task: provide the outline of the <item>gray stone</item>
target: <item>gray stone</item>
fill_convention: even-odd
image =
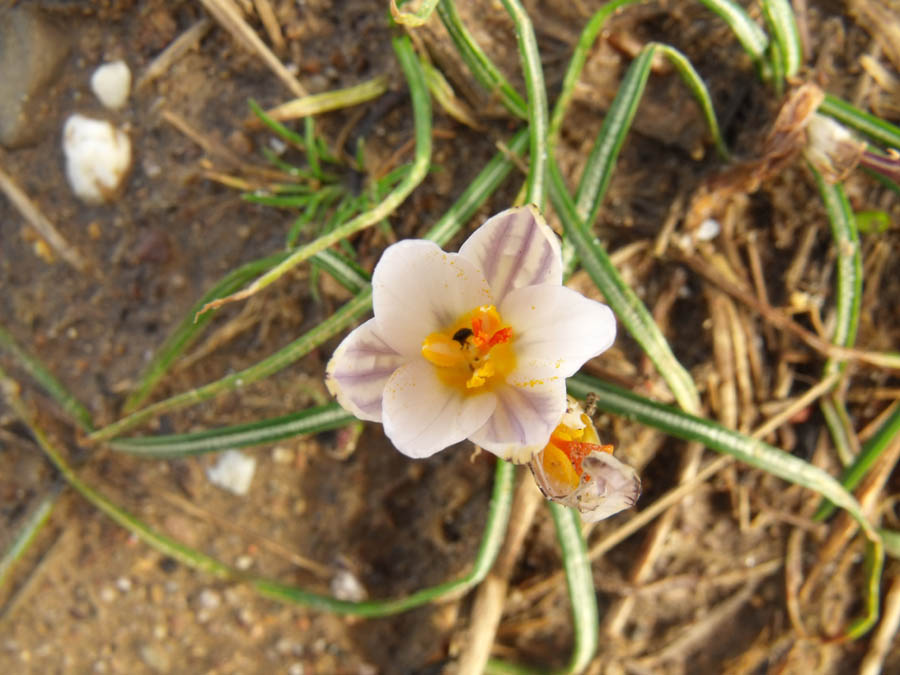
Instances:
[[[56,126],[49,124],[58,113],[41,97],[59,73],[69,49],[68,37],[38,10],[26,5],[7,7],[0,3],[0,144],[8,148],[15,148],[35,143],[40,139],[41,133]]]

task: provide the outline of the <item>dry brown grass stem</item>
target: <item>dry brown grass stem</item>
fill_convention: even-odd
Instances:
[[[50,221],[43,214],[35,203],[18,185],[10,175],[0,165],[0,189],[24,218],[59,256],[78,271],[84,274],[88,269],[88,264],[82,255],[64,238]],[[0,154],[0,163],[5,157]]]
[[[269,0],[254,0],[256,12],[274,47],[277,52],[283,52],[286,45],[279,21]]]
[[[296,97],[305,97],[308,93],[297,79],[265,44],[247,23],[239,10],[234,4],[232,0],[199,0],[209,13],[241,44],[260,58]]]
[[[165,48],[146,68],[135,84],[134,91],[139,91],[151,82],[167,72],[169,68],[189,51],[197,45],[210,28],[211,23],[207,18],[202,18],[185,31]]]
[[[762,303],[749,291],[729,279],[696,256],[679,256],[679,258],[700,276],[738,300],[760,315],[766,320],[781,330],[793,334],[822,355],[840,360],[853,361],[891,370],[900,370],[900,357],[894,354],[839,347],[807,330],[788,317],[784,312]]]
[[[503,546],[490,572],[478,588],[472,608],[471,619],[463,649],[458,660],[457,675],[482,675],[489,658],[505,603],[510,576],[532,523],[538,506],[542,503],[543,499],[530,474],[520,470],[520,478],[512,506],[510,523]]]
[[[894,643],[895,637],[900,627],[900,575],[895,575],[891,582],[889,589],[885,597],[882,618],[877,630],[871,640],[868,651],[865,656],[859,670],[860,675],[877,675],[882,672],[884,660]]]

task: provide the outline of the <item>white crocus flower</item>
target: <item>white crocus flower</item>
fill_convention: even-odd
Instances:
[[[608,307],[563,286],[559,240],[534,206],[509,209],[491,218],[470,236],[458,253],[445,253],[434,242],[408,239],[387,248],[373,273],[373,318],[350,333],[338,347],[327,367],[326,384],[342,406],[359,418],[383,423],[386,435],[402,453],[415,458],[427,457],[466,438],[500,457],[524,463],[544,447],[566,411],[565,379],[612,344],[616,333],[614,316]]]

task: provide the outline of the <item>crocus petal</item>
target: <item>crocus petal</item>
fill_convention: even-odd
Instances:
[[[389,377],[407,360],[389,346],[379,333],[375,319],[371,319],[353,331],[341,342],[328,364],[326,371],[326,385],[330,393],[336,397],[340,405],[360,419],[377,422],[382,421],[382,395]]]
[[[481,269],[490,285],[495,304],[499,305],[509,292],[521,287],[542,284],[560,285],[562,281],[562,263],[559,240],[534,206],[526,206],[507,210],[490,218],[468,238],[459,251],[459,255],[473,262]]]
[[[431,333],[446,329],[466,313],[480,306],[493,303],[488,284],[474,264],[456,254],[443,252],[435,243],[422,240],[406,240],[390,246],[383,255],[373,272],[373,309],[380,333],[388,344],[399,353],[412,357],[420,354],[423,340]]]
[[[574,495],[577,503],[574,507],[581,511],[584,522],[596,522],[635,505],[641,493],[641,482],[635,470],[610,454],[603,452],[594,452],[583,460],[584,473],[591,475],[591,481],[579,486],[580,494]]]
[[[462,441],[482,426],[495,409],[496,397],[490,392],[469,396],[441,382],[433,365],[420,358],[402,366],[391,376],[384,390],[383,411],[383,421],[385,432],[397,449],[404,454],[414,458],[427,457],[455,443]]]
[[[586,298],[573,290],[560,286],[543,285],[522,288],[510,293],[499,308],[501,316],[513,329],[517,366],[508,381],[530,380],[536,378],[554,377],[563,378],[571,376],[588,360],[609,348],[615,339],[616,325],[612,311],[606,305]]]
[[[469,437],[472,442],[501,457],[517,463],[529,462],[533,454],[544,447],[566,409],[565,380],[559,379],[537,386],[518,387],[507,386],[496,389],[497,403],[493,413],[484,425]]]

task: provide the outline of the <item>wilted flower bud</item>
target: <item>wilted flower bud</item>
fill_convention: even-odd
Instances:
[[[635,504],[641,493],[641,481],[634,469],[612,456],[612,445],[600,445],[598,435],[592,421],[575,399],[569,397],[567,411],[546,445],[529,464],[537,484],[548,499],[579,511],[586,522],[595,522],[609,517]]]
[[[830,184],[842,181],[858,166],[866,148],[866,143],[858,139],[842,125],[833,119],[817,113],[812,115],[806,128],[807,143],[804,149],[805,157],[823,176]]]

